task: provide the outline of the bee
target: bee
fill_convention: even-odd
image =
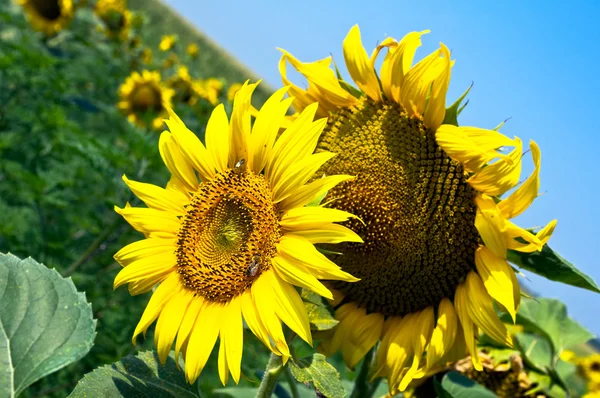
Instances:
[[[246,270],[246,276],[248,277],[252,277],[256,276],[257,273],[261,264],[261,254],[257,254],[253,256],[251,261],[249,265]]]
[[[240,159],[235,165],[232,172],[238,175],[243,174],[246,169],[246,163],[245,159]]]

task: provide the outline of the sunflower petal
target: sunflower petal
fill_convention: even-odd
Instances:
[[[520,139],[515,138],[516,143],[515,148],[509,155],[508,159],[501,159],[490,165],[484,168],[468,179],[469,184],[478,191],[491,196],[499,196],[517,185],[520,176],[521,170],[522,143]]]
[[[212,112],[207,124],[205,134],[206,146],[206,150],[210,155],[213,165],[217,172],[222,172],[227,169],[230,145],[230,130],[228,118],[224,108],[223,104],[219,104]],[[202,148],[195,148],[191,147],[189,156],[200,157],[203,155]]]
[[[149,208],[153,208],[159,210],[172,212],[177,216],[181,215],[185,212],[184,207],[188,202],[186,196],[174,190],[169,190],[156,186],[156,185],[129,180],[124,174],[122,177],[123,180],[137,197],[141,199]]]
[[[168,356],[183,319],[188,306],[193,299],[193,295],[183,291],[173,296],[169,300],[160,314],[155,329],[155,344],[157,349],[160,362],[164,365]]]
[[[497,256],[501,258],[506,258],[507,243],[505,235],[507,222],[504,219],[500,211],[491,197],[482,194],[475,197],[475,201],[478,207],[475,221],[475,225],[486,246]]]
[[[213,349],[219,334],[222,306],[218,304],[207,303],[201,310],[197,317],[189,337],[185,351],[185,372],[188,383],[193,384],[199,376],[207,361]]]
[[[328,299],[333,299],[333,296],[329,289],[322,284],[301,262],[291,257],[281,254],[280,254],[271,259],[275,271],[282,280],[293,285],[308,289]]]
[[[361,39],[360,30],[358,25],[354,25],[350,30],[343,43],[343,51],[345,60],[349,73],[360,89],[366,93],[370,98],[376,101],[380,101],[382,97],[379,87],[379,83],[366,51],[363,46]]]
[[[430,369],[440,362],[447,352],[449,352],[454,343],[457,330],[458,319],[454,308],[451,302],[448,298],[443,298],[438,307],[437,324],[432,334],[431,341],[428,348],[426,356],[427,369]]]
[[[297,190],[295,195],[287,198],[281,202],[281,208],[284,212],[296,207],[300,207],[304,206],[342,182],[354,179],[354,177],[349,175],[334,175],[321,178],[311,182],[303,186]]]
[[[229,370],[236,384],[239,383],[241,369],[241,365],[243,346],[243,329],[241,303],[241,298],[238,296],[230,301],[225,307],[222,314],[222,321],[220,333],[221,342],[224,347],[226,357]]]
[[[482,371],[483,369],[478,353],[476,338],[478,335],[478,329],[471,319],[468,309],[469,303],[468,304],[469,299],[467,290],[466,283],[462,283],[456,288],[454,305],[464,333],[463,334],[466,348],[471,357],[474,368],[479,371]]]

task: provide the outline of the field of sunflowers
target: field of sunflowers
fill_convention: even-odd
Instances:
[[[0,0],[0,397],[355,397],[600,397],[600,344],[594,335],[571,318],[561,301],[533,296],[518,285],[526,272],[599,293],[596,283],[549,247],[556,220],[540,220],[546,226],[533,230],[509,221],[525,211],[539,194],[540,147],[504,136],[500,131],[458,125],[468,91],[459,99],[446,99],[452,61],[445,45],[422,59],[412,60],[422,33],[411,32],[399,41],[387,37],[372,51],[363,47],[359,26],[351,27],[343,44],[345,64],[333,66],[330,59],[304,63],[284,50],[279,67],[285,87],[268,87],[159,0]],[[308,81],[307,90],[288,81],[287,72],[293,68]],[[532,175],[520,175],[522,157],[533,159]],[[346,67],[354,82],[343,81],[337,68]],[[384,59],[376,71],[375,58]]]

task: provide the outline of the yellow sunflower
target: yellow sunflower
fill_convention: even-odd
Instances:
[[[145,47],[140,53],[140,58],[144,64],[149,64],[151,63],[153,58],[153,54],[151,49],[147,47]]]
[[[585,380],[587,385],[587,393],[583,398],[591,398],[600,397],[600,353],[595,353],[590,355],[578,357],[573,351],[566,350],[561,354],[561,358],[565,361],[570,362],[576,365],[579,373]]]
[[[235,382],[239,382],[243,340],[243,321],[266,346],[285,361],[290,355],[281,326],[281,321],[308,343],[312,344],[308,318],[296,286],[307,288],[329,299],[333,295],[318,279],[357,281],[349,274],[344,272],[315,248],[315,243],[361,242],[360,238],[348,228],[335,224],[353,217],[347,212],[321,207],[304,207],[337,184],[353,177],[333,174],[308,183],[318,168],[333,157],[333,153],[312,154],[327,120],[312,121],[318,106],[307,107],[292,125],[278,136],[280,124],[292,101],[283,98],[288,89],[280,89],[263,105],[251,129],[250,101],[257,84],[246,83],[236,96],[230,123],[222,104],[214,109],[206,129],[206,148],[173,112],[166,122],[170,130],[162,133],[159,143],[160,154],[172,175],[166,189],[124,178],[127,185],[149,208],[115,208],[134,228],[146,235],[146,239],[128,245],[114,256],[124,267],[115,278],[115,288],[128,283],[131,295],[147,292],[158,284],[136,329],[133,338],[144,332],[156,318],[155,341],[161,361],[165,361],[174,341],[176,355],[184,354],[186,379],[192,384],[201,372],[218,337],[220,341],[218,367],[221,380],[225,385],[230,371]]]
[[[167,51],[171,50],[175,45],[177,41],[177,36],[175,35],[163,35],[159,44],[159,49],[164,52]]]
[[[34,29],[43,33],[48,36],[54,35],[69,25],[74,15],[74,10],[72,0],[19,0],[19,3],[23,8],[31,25]]]
[[[529,178],[506,198],[499,197],[519,184],[523,143],[517,137],[511,139],[493,130],[444,124],[446,112],[446,94],[453,62],[445,45],[413,65],[413,58],[423,32],[412,32],[399,41],[387,37],[369,56],[362,46],[359,28],[355,25],[344,40],[343,51],[348,71],[360,90],[337,78],[327,58],[311,63],[302,63],[284,50],[279,66],[283,83],[289,86],[294,108],[300,111],[315,101],[319,102],[318,116],[329,118],[317,149],[335,152],[338,156],[321,169],[327,174],[344,173],[356,175],[356,179],[333,188],[326,199],[333,207],[356,214],[359,218],[346,223],[366,241],[363,245],[347,243],[336,249],[344,255],[332,257],[344,270],[361,279],[359,283],[330,282],[337,293],[334,303],[339,323],[332,338],[323,345],[328,354],[341,350],[346,363],[352,369],[379,340],[375,375],[388,377],[390,392],[403,391],[412,379],[421,377],[434,365],[471,353],[475,369],[483,369],[475,348],[480,329],[499,342],[511,346],[512,340],[495,313],[494,303],[515,318],[520,300],[520,290],[515,274],[506,259],[507,249],[529,252],[540,250],[553,232],[555,221],[551,222],[536,235],[512,223],[510,219],[522,213],[539,194],[540,150],[534,141],[530,144],[535,170]],[[304,90],[288,81],[286,70],[288,62],[308,80],[308,88]],[[374,65],[381,50],[388,48],[378,75]]]
[[[222,81],[216,78],[207,78],[209,79],[200,80],[196,81],[195,85],[195,89],[198,94],[203,98],[210,102],[211,104],[216,105],[219,101],[219,95],[220,95],[224,85]]]
[[[152,119],[151,126],[155,129],[160,129],[163,124],[163,119],[167,114],[167,109],[171,108],[171,100],[174,94],[173,90],[165,87],[161,82],[161,78],[159,72],[152,72],[145,70],[141,73],[133,72],[119,88],[119,94],[120,100],[117,105],[120,110],[125,114],[130,122],[141,127],[147,127],[149,123],[145,122],[148,118]]]
[[[192,58],[196,58],[199,54],[199,49],[197,45],[193,43],[192,43],[188,45],[186,50],[188,55]]]
[[[231,103],[234,99],[236,94],[242,86],[242,84],[238,83],[233,83],[229,88],[227,92],[227,98]]]
[[[194,83],[192,79],[186,66],[179,66],[176,74],[167,80],[167,86],[174,90],[175,94],[174,98],[179,101],[193,105],[197,103],[198,95],[194,88]]]
[[[104,22],[104,26],[102,30],[110,39],[117,40],[123,40],[127,39],[131,25],[132,16],[130,11],[127,8],[127,4],[125,0],[100,0],[96,3],[95,14]]]

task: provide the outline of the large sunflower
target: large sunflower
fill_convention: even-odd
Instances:
[[[344,40],[343,49],[347,68],[360,90],[337,78],[327,58],[311,63],[302,63],[284,50],[279,66],[283,83],[290,86],[294,109],[302,110],[314,101],[319,101],[318,116],[329,118],[317,150],[334,151],[338,156],[321,169],[327,174],[344,173],[356,175],[356,179],[333,188],[327,195],[332,207],[355,213],[359,217],[346,223],[366,241],[363,245],[347,243],[335,250],[345,253],[333,259],[346,271],[360,278],[360,282],[353,284],[337,281],[330,284],[339,294],[334,304],[339,322],[332,339],[324,343],[327,352],[342,351],[344,359],[351,369],[380,340],[376,363],[376,376],[387,376],[391,392],[405,389],[409,382],[437,364],[471,353],[474,367],[481,371],[482,366],[476,352],[476,340],[481,330],[500,342],[511,346],[511,338],[496,315],[494,303],[514,317],[519,306],[520,290],[515,274],[506,259],[507,249],[529,252],[540,250],[552,233],[556,221],[551,222],[536,235],[513,224],[510,219],[522,213],[539,194],[540,150],[533,140],[530,145],[535,167],[533,174],[507,198],[499,198],[518,184],[521,167],[522,143],[517,137],[511,139],[493,130],[444,124],[446,112],[445,96],[449,83],[452,64],[448,48],[444,45],[414,65],[413,58],[423,32],[411,32],[399,42],[388,37],[368,56],[362,45],[359,28],[355,25]],[[307,91],[291,84],[286,73],[288,62],[309,81]],[[388,49],[378,74],[374,67],[379,51]],[[509,153],[499,148],[512,148]]]
[[[256,85],[246,83],[236,95],[230,124],[222,104],[215,108],[206,127],[206,148],[173,112],[166,122],[170,130],[162,133],[159,143],[160,153],[172,176],[165,189],[124,178],[126,183],[149,208],[115,208],[134,228],[146,235],[146,239],[128,245],[114,256],[124,267],[115,278],[115,288],[127,283],[131,294],[146,293],[158,284],[136,329],[133,340],[158,318],[154,337],[160,359],[164,362],[174,341],[176,357],[181,351],[185,359],[185,373],[189,382],[194,382],[201,372],[219,336],[220,340],[218,367],[221,380],[225,384],[230,371],[235,382],[239,380],[243,341],[243,321],[266,346],[286,360],[290,355],[281,326],[281,321],[308,343],[312,343],[308,318],[295,285],[310,289],[323,296],[331,298],[332,294],[318,279],[357,281],[349,274],[344,272],[315,248],[314,243],[361,242],[360,238],[348,228],[335,224],[353,217],[343,210],[304,206],[339,183],[353,178],[346,175],[329,175],[308,183],[315,171],[335,155],[327,152],[313,154],[326,120],[312,121],[318,106],[307,107],[291,126],[278,136],[279,128],[291,101],[283,98],[287,90],[280,89],[264,104],[251,129],[250,100]]]
[[[145,70],[141,73],[133,72],[119,88],[119,94],[120,100],[117,107],[125,114],[130,122],[142,127],[146,127],[149,123],[155,129],[160,129],[163,124],[163,118],[167,115],[167,111],[171,106],[171,100],[174,94],[173,90],[164,86],[161,82],[161,78],[159,72],[152,72]],[[146,122],[151,119],[151,123]]]
[[[74,13],[72,0],[19,0],[20,5],[22,6],[30,23],[34,29],[43,33],[48,36],[54,35],[69,25],[73,17]]]

